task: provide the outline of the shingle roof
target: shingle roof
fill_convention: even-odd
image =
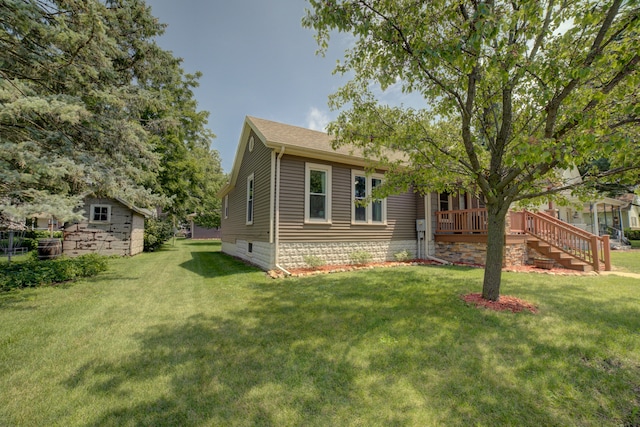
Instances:
[[[271,146],[276,145],[280,146],[301,148],[305,150],[322,152],[358,158],[362,158],[362,154],[352,147],[342,146],[334,150],[331,144],[333,139],[331,136],[326,133],[305,128],[281,123],[249,116],[247,116],[247,120],[253,124],[254,129],[264,141],[267,146]]]
[[[345,145],[334,149],[332,145],[333,138],[326,133],[305,128],[281,123],[255,117],[247,116],[244,122],[229,182],[218,193],[218,197],[222,197],[234,188],[248,138],[251,131],[255,132],[263,144],[277,153],[283,152],[289,155],[299,156],[324,161],[336,162],[361,167],[369,166],[372,160],[366,159],[361,150],[349,145]],[[395,153],[392,158],[402,159],[401,153]]]

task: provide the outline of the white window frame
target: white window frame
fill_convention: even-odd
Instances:
[[[245,213],[246,225],[253,225],[254,221],[255,203],[255,177],[254,172],[247,177],[246,196],[246,211]],[[251,187],[252,191],[249,191]]]
[[[332,192],[332,166],[328,165],[312,163],[305,163],[305,223],[324,224],[331,224],[331,216],[332,210],[331,206]],[[311,202],[310,183],[311,171],[320,171],[326,173],[326,193],[324,194],[325,198],[325,218],[311,218],[310,213]]]
[[[365,198],[371,197],[372,193],[372,180],[377,179],[384,183],[384,175],[376,173],[372,174],[367,174],[366,172],[357,170],[352,170],[351,177],[351,193],[352,197],[351,216],[351,221],[352,225],[387,225],[387,199],[385,198],[378,200],[382,203],[381,210],[382,217],[381,221],[373,221],[373,214],[372,203],[368,203],[365,207],[365,220],[356,220],[356,202],[355,185],[356,177],[365,177],[366,181]]]
[[[89,222],[92,223],[110,223],[111,221],[111,205],[103,204],[92,204],[91,206],[90,204],[89,218]],[[98,208],[107,208],[106,216],[106,220],[96,220],[95,217],[95,209]]]
[[[634,215],[631,216],[630,227],[637,228],[638,226],[638,217],[637,217]]]
[[[227,195],[225,195],[224,200],[224,219],[228,219],[229,211],[229,196]]]

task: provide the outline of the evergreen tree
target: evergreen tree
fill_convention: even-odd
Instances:
[[[212,134],[205,129],[207,112],[197,112],[192,92],[184,89],[194,85],[197,77],[185,75],[177,58],[157,46],[155,38],[165,30],[141,0],[74,1],[0,0],[0,211],[6,216],[23,217],[40,212],[46,212],[64,220],[73,218],[84,194],[90,192],[100,196],[121,197],[140,206],[170,205],[175,194],[186,189],[166,189],[167,182],[162,177],[173,173],[173,155],[180,156],[184,152],[165,149],[172,144],[186,146],[186,152],[196,148],[208,150]],[[189,181],[185,186],[200,186],[201,182]],[[187,130],[180,127],[188,122]]]

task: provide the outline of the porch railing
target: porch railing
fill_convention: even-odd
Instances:
[[[524,210],[520,212],[511,212],[511,218],[512,230],[521,230],[578,259],[593,266],[595,272],[603,269],[607,271],[611,270],[609,240],[609,236],[599,237],[579,228],[566,223],[550,215],[539,212],[535,213]]]
[[[580,228],[573,226],[547,214],[530,212],[525,210],[520,212],[510,211],[510,234],[529,234],[568,254],[593,266],[594,270],[599,271],[603,269],[607,271],[611,269],[610,257],[609,236],[596,236]],[[436,234],[488,234],[487,222],[488,216],[485,208],[436,212]]]
[[[483,208],[476,209],[445,211],[439,211],[435,212],[436,216],[436,234],[458,233],[461,234],[487,234],[487,210]]]

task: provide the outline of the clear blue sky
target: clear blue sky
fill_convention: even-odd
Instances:
[[[317,45],[314,39],[314,32],[300,26],[308,3],[304,0],[146,0],[152,9],[152,14],[168,26],[164,35],[157,40],[159,45],[183,60],[183,68],[188,72],[202,71],[200,86],[194,90],[199,109],[210,112],[209,127],[217,136],[212,145],[220,153],[225,173],[231,169],[244,117],[249,115],[300,126],[321,130],[336,113],[331,113],[327,106],[327,97],[346,81],[344,77],[331,75],[337,59],[342,56],[347,43],[345,38],[333,42],[327,57],[316,56]]]

